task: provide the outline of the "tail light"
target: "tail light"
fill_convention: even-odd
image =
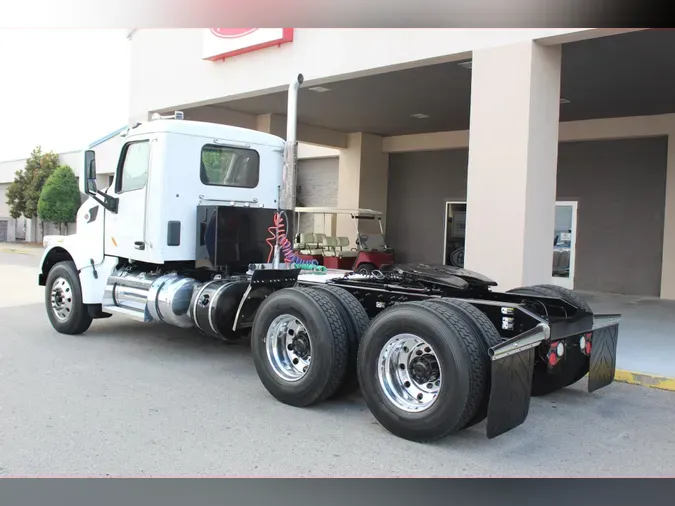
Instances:
[[[560,359],[564,356],[565,350],[565,346],[563,341],[559,341],[555,342],[551,342],[547,357],[547,362],[550,367],[554,367],[558,364]]]
[[[583,354],[587,356],[590,356],[592,348],[592,333],[586,333],[580,337],[579,342],[580,349]]]

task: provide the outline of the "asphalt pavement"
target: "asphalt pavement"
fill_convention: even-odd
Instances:
[[[96,321],[84,336],[65,336],[53,331],[44,312],[42,288],[36,286],[35,269],[39,256],[0,252],[0,364],[0,476],[523,476],[675,476],[675,393],[619,383],[588,395],[585,381],[548,397],[533,399],[528,419],[522,426],[491,441],[484,438],[485,422],[431,445],[414,444],[389,435],[374,419],[359,396],[302,410],[280,404],[265,391],[257,377],[247,345],[226,345],[185,330],[159,324],[140,324],[118,317]]]

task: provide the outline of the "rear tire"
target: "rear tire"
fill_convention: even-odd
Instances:
[[[358,370],[362,393],[369,408],[380,424],[394,435],[412,441],[427,442],[439,439],[462,429],[477,413],[484,393],[487,373],[482,349],[470,328],[456,309],[427,301],[401,303],[382,312],[373,321],[363,338],[359,352]]]
[[[327,295],[337,304],[340,309],[343,320],[347,326],[348,344],[348,357],[347,368],[344,381],[333,397],[339,397],[346,396],[358,391],[359,387],[357,368],[358,349],[363,336],[370,324],[370,318],[361,304],[355,296],[343,288],[329,285],[321,285],[315,287],[309,288],[309,291],[318,291]]]
[[[82,334],[88,330],[93,320],[86,305],[82,301],[82,295],[79,277],[75,264],[71,261],[64,261],[55,264],[49,272],[45,286],[45,304],[49,320],[54,329],[61,334],[72,335]]]
[[[372,274],[372,272],[376,270],[376,266],[374,264],[370,263],[361,263],[357,268],[355,271],[357,274],[368,275]]]
[[[287,288],[273,293],[261,305],[254,320],[251,338],[251,348],[254,362],[259,378],[270,394],[283,403],[299,407],[305,407],[322,401],[335,394],[344,380],[348,359],[348,340],[347,329],[342,317],[340,308],[329,295],[313,291],[294,288]]]
[[[499,344],[502,340],[500,335],[496,328],[489,318],[481,311],[471,304],[461,300],[443,298],[441,299],[431,299],[427,302],[433,303],[442,304],[458,312],[464,320],[467,325],[471,327],[476,341],[480,346],[483,357],[484,366],[487,372],[485,387],[476,415],[466,424],[464,428],[469,428],[479,423],[487,418],[491,387],[491,361],[488,354],[488,349]]]
[[[564,358],[563,367],[559,374],[548,374],[546,364],[538,361],[534,370],[531,395],[535,397],[544,396],[572,385],[581,380],[589,372],[589,358],[573,348],[571,353],[568,346],[568,352]],[[556,285],[546,284],[541,284],[509,290],[508,293],[558,298],[592,314],[593,312],[587,301],[575,292]]]

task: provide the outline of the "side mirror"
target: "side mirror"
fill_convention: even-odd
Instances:
[[[91,195],[97,193],[96,174],[95,151],[91,150],[85,151],[84,171],[85,193]]]

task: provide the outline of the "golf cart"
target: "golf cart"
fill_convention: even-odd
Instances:
[[[322,233],[297,233],[295,237],[294,252],[302,260],[322,265],[329,269],[349,270],[361,274],[367,274],[386,266],[394,263],[394,251],[386,245],[382,223],[381,212],[369,209],[344,209],[324,207],[295,207],[295,225],[294,230],[298,231],[302,230],[301,225],[308,215],[313,215],[314,221],[314,231],[318,228],[316,224],[318,219],[323,221]],[[349,216],[354,223],[356,230],[356,247],[352,248],[348,237],[335,236],[337,216]],[[379,227],[379,232],[361,233],[361,224],[362,220],[376,220]]]

